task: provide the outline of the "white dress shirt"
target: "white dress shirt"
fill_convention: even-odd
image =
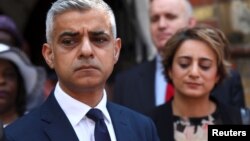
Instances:
[[[80,141],[95,141],[94,136],[94,132],[95,122],[92,120],[86,117],[87,112],[91,109],[91,107],[73,98],[64,92],[61,88],[59,84],[60,83],[57,83],[54,91],[56,100],[57,100],[60,106],[66,115],[75,131],[76,134],[79,140]],[[103,97],[99,104],[95,107],[94,108],[101,110],[104,116],[104,120],[107,126],[111,139],[111,141],[116,141],[116,138],[114,130],[110,116],[106,107],[107,101],[107,97],[106,92],[107,91],[103,90]]]
[[[166,87],[167,83],[165,77],[163,73],[164,70],[162,62],[162,59],[160,55],[157,55],[156,60],[156,64],[155,81],[155,100],[156,106],[158,106],[165,103],[165,97]]]

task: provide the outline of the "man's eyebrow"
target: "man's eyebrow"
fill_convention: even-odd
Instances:
[[[63,37],[64,36],[76,36],[80,34],[81,33],[77,32],[65,31],[66,32],[62,32],[59,36],[59,38]]]
[[[93,36],[105,35],[109,35],[109,34],[102,30],[98,31],[90,31],[89,34]]]

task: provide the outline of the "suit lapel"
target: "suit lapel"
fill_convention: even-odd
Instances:
[[[54,93],[51,93],[43,107],[43,110],[41,119],[43,122],[44,130],[51,140],[52,141],[59,141],[57,140],[64,141],[62,140],[69,141],[78,141],[77,135],[75,133],[73,128],[70,123],[68,119],[57,102],[55,98]]]
[[[115,133],[117,141],[133,141],[133,139],[130,135],[134,134],[130,132],[132,132],[132,131],[129,126],[127,117],[123,111],[123,110],[120,109],[113,105],[112,103],[108,102],[107,104],[107,108],[111,117]]]

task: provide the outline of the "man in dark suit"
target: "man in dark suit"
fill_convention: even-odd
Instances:
[[[195,26],[196,22],[192,15],[192,7],[190,3],[186,0],[150,0],[149,8],[150,24],[150,30],[152,39],[157,49],[158,53],[155,59],[151,61],[145,62],[135,67],[120,74],[118,74],[115,80],[113,99],[113,101],[133,109],[142,113],[147,114],[154,108],[159,105],[165,103],[165,93],[168,87],[166,87],[167,83],[163,75],[163,68],[161,62],[161,53],[163,50],[165,44],[172,35],[178,30],[184,27],[191,27]],[[232,77],[226,80],[223,85],[219,85],[213,93],[214,96],[224,103],[241,107],[245,106],[242,86],[240,78],[239,73],[235,71],[232,71]]]
[[[155,126],[150,118],[124,107],[115,104],[108,101],[106,92],[104,88],[107,80],[110,75],[119,56],[121,44],[121,40],[116,37],[116,28],[114,15],[110,7],[106,3],[101,0],[57,0],[52,6],[48,13],[46,23],[46,34],[47,42],[43,46],[42,53],[46,62],[50,68],[54,69],[58,77],[58,82],[46,101],[42,106],[6,127],[5,131],[8,141],[100,141],[104,141],[104,137],[98,140],[99,135],[105,135],[108,141],[159,141]]]

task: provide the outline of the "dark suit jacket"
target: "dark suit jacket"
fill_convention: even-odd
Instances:
[[[0,121],[0,141],[5,141],[5,139],[3,127],[3,123],[4,122]]]
[[[121,73],[117,75],[115,81],[113,97],[113,101],[120,104],[128,107],[142,113],[147,114],[155,107],[155,80],[156,58],[152,61],[143,63],[131,69]],[[218,86],[212,95],[217,98],[224,103],[241,107],[244,107],[245,105],[243,90],[239,73],[236,71],[232,70],[232,77],[226,80],[223,84]]]
[[[233,68],[230,72],[230,77],[225,79],[223,82],[215,87],[212,93],[212,97],[213,96],[221,102],[225,104],[228,104],[234,106],[240,107],[244,107],[246,106],[245,103],[244,92],[242,83],[241,78],[241,77],[238,71],[234,69]]]
[[[174,121],[174,118],[172,110],[172,102],[168,102],[164,104],[155,108],[151,114],[151,117],[154,121],[156,125],[158,134],[159,134],[160,140],[161,141],[174,141],[174,129],[173,125]],[[223,123],[223,125],[240,125],[242,124],[240,110],[238,107],[232,107],[228,105],[226,105],[214,99],[212,100],[216,103],[219,114]]]
[[[59,105],[55,98],[54,94],[50,94],[50,95],[46,101],[42,106],[19,119],[5,128],[5,134],[8,141],[79,141],[76,134],[68,119]],[[107,104],[107,108],[111,117],[114,129],[116,135],[117,141],[159,141],[155,126],[151,119],[143,115],[121,106],[108,102]]]

